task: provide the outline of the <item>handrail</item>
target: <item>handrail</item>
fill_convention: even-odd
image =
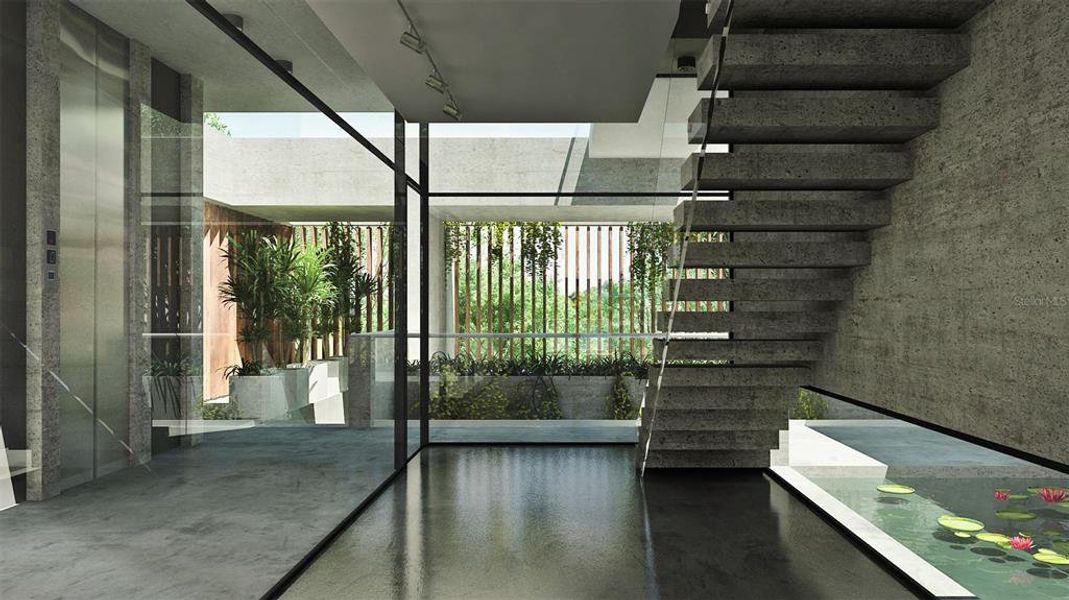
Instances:
[[[724,63],[724,59],[734,8],[735,0],[727,0],[723,27],[719,43],[719,49],[705,119],[705,129],[697,159],[694,164],[690,201],[685,212],[683,233],[681,238],[677,272],[674,282],[671,302],[662,345],[661,358],[656,382],[651,377],[647,385],[654,384],[646,440],[644,445],[640,476],[644,476],[649,455],[650,444],[656,421],[657,408],[673,327],[687,252],[700,183],[700,177],[703,169],[712,126],[712,119]]]

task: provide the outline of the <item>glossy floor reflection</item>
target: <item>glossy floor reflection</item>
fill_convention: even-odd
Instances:
[[[431,447],[314,563],[286,594],[287,600],[331,598],[761,598],[911,598],[915,596],[780,487],[758,471],[729,473],[650,473],[642,485],[633,472],[631,447]]]

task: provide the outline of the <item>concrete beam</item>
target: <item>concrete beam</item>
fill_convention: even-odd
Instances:
[[[709,143],[901,143],[912,139],[938,126],[938,101],[927,98],[891,97],[881,94],[858,97],[739,97],[718,99],[714,108],[712,129],[709,138]],[[701,143],[705,135],[709,100],[703,99],[689,117],[689,134],[691,143]]]
[[[720,86],[721,90],[858,89],[929,89],[969,64],[967,35],[911,30],[817,30],[802,32],[759,33],[733,33],[728,40]],[[697,63],[699,89],[710,91],[719,53],[720,35],[714,35]]]

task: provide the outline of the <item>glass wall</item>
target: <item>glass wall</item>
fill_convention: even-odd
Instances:
[[[637,123],[548,123],[498,124],[436,123],[431,125],[431,220],[441,236],[432,243],[431,280],[437,302],[431,302],[431,440],[442,442],[636,442],[638,413],[644,401],[658,313],[666,309],[665,285],[674,238],[673,211],[682,198],[680,168],[692,151],[687,122],[699,96],[692,78],[657,78]],[[708,311],[726,308],[709,302]],[[708,277],[722,277],[719,271],[709,270]]]
[[[0,328],[0,418],[5,452],[0,453],[0,529],[4,536],[0,596],[26,598],[78,595],[114,598],[256,597],[262,595],[419,448],[418,409],[403,421],[395,389],[409,367],[393,338],[405,339],[406,287],[420,272],[403,244],[405,211],[397,213],[391,136],[377,157],[348,130],[325,116],[286,79],[314,81],[313,89],[370,89],[364,96],[332,94],[338,110],[393,115],[352,59],[336,52],[322,23],[301,18],[287,2],[227,2],[228,16],[215,23],[187,2],[85,2],[1,2],[0,203]],[[308,117],[320,124],[319,134],[296,137],[247,134],[276,131]]]

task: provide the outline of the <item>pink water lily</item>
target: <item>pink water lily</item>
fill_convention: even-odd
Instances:
[[[1033,542],[1031,538],[1019,536],[1015,536],[1010,539],[1010,544],[1014,549],[1021,550],[1030,550],[1033,546]]]
[[[1009,498],[1009,490],[1002,489],[998,489],[994,491],[994,498],[999,501],[1007,501]]]
[[[1053,503],[1060,502],[1066,499],[1067,493],[1065,489],[1061,488],[1041,488],[1038,493],[1046,503]]]

